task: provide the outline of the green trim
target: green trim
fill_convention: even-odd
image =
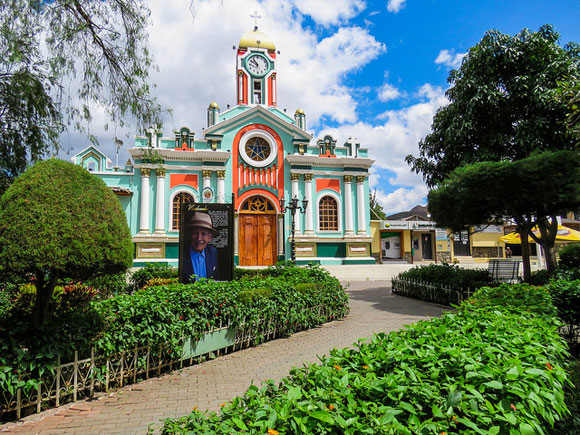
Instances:
[[[240,196],[246,192],[251,190],[255,190],[257,188],[263,189],[268,191],[277,196],[277,191],[271,187],[263,185],[257,185],[253,184],[242,189],[238,189],[238,195]]]
[[[353,171],[357,172],[368,173],[368,171],[367,169],[359,168],[344,167],[344,171]]]
[[[383,232],[381,231],[380,235],[381,239],[388,238],[396,237],[400,237],[401,236],[401,232]]]
[[[308,170],[312,169],[312,166],[302,165],[293,165],[292,164],[291,169],[297,169]]]
[[[362,260],[357,260],[353,258],[349,258],[351,259],[345,259],[343,260],[343,264],[347,265],[350,264],[376,264],[376,261],[374,260],[370,260],[366,259]]]

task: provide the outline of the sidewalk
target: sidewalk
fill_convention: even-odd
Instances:
[[[420,320],[440,315],[444,307],[413,300],[391,294],[388,281],[352,281],[344,269],[341,281],[350,281],[348,289],[351,312],[345,319],[328,323],[320,327],[217,358],[161,377],[125,387],[109,394],[101,393],[91,400],[77,402],[63,407],[27,417],[18,422],[0,425],[0,433],[37,434],[145,434],[150,425],[158,431],[162,424],[159,420],[183,416],[190,413],[193,407],[203,410],[219,411],[219,405],[244,393],[252,383],[259,385],[261,381],[268,379],[279,380],[287,375],[292,367],[318,361],[318,355],[327,355],[330,349],[351,346],[360,338],[369,338],[375,332],[390,332]],[[372,277],[375,271],[368,271]]]

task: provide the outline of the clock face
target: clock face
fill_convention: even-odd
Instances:
[[[248,60],[247,65],[248,70],[253,74],[258,75],[264,75],[268,70],[268,61],[263,57],[258,55],[254,55]]]

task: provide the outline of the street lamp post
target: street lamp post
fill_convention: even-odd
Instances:
[[[285,200],[283,197],[279,199],[280,205],[280,209],[282,213],[286,213],[289,209],[291,212],[291,259],[294,263],[296,261],[295,248],[295,219],[296,211],[299,210],[303,214],[306,212],[308,201],[305,197],[302,201],[302,206],[298,205],[299,201],[296,196],[290,200],[288,205],[285,207]]]

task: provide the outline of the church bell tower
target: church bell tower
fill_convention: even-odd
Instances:
[[[256,105],[277,106],[276,67],[276,50],[275,45],[271,39],[265,34],[259,31],[256,23],[253,30],[243,35],[238,45],[236,60],[237,88],[237,103],[243,105]],[[253,15],[254,18],[259,18],[259,15]]]

